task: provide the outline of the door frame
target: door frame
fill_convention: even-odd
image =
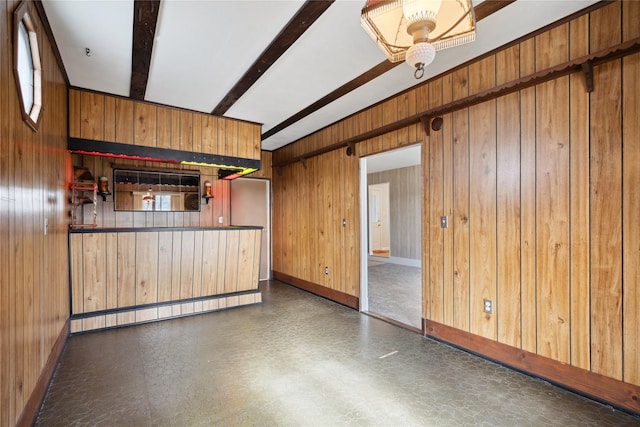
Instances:
[[[360,157],[359,184],[360,226],[360,297],[359,299],[360,311],[368,311],[368,233],[368,194],[367,171],[367,157]]]

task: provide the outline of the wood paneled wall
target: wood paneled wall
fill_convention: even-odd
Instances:
[[[29,13],[36,23],[42,67],[42,109],[38,132],[34,132],[22,120],[18,96],[13,74],[13,12],[20,2],[11,0],[2,0],[0,4],[0,425],[31,424],[68,331],[69,295],[67,237],[68,222],[66,189],[72,165],[67,150],[67,87],[33,3],[29,5]],[[45,236],[45,221],[49,223]]]
[[[348,295],[357,297],[359,292],[359,273],[358,256],[359,252],[358,231],[358,159],[337,151],[309,159],[305,165],[298,163],[282,169],[281,173],[273,172],[274,192],[272,223],[273,274],[280,273]],[[328,274],[324,273],[328,266]]]
[[[557,365],[536,363],[526,368],[535,373],[550,367],[558,373],[563,365],[635,386],[636,401],[616,402],[639,412],[640,360],[640,230],[636,216],[640,203],[639,85],[640,53],[594,67],[594,92],[586,93],[582,74],[573,74],[475,106],[445,115],[443,129],[428,136],[416,125],[355,145],[357,155],[368,155],[423,139],[424,190],[423,245],[423,317],[434,324],[444,325],[467,335],[461,342],[471,343],[471,336],[531,353]],[[279,163],[418,112],[441,105],[640,36],[640,2],[627,1],[604,4],[599,8],[372,107],[274,153],[274,162]],[[336,286],[321,274],[322,260],[339,257],[343,275],[354,282],[340,284],[340,288],[358,294],[358,251],[344,251],[358,245],[358,234],[330,233],[344,209],[356,206],[358,164],[339,150],[306,160],[306,170],[300,162],[283,168],[281,176],[274,172],[274,270],[324,286]],[[442,230],[438,225],[441,214],[450,216],[450,228]],[[493,301],[493,314],[482,312],[484,298]],[[595,389],[595,394],[607,400],[607,391]],[[565,381],[567,377],[557,376],[554,380]]]
[[[249,299],[240,294],[247,291],[257,291],[260,253],[261,230],[232,228],[213,230],[182,229],[100,232],[74,232],[70,234],[72,304],[72,315],[79,318],[71,323],[71,332],[76,332],[142,322],[195,313],[216,309],[258,302],[255,295],[248,293]],[[202,297],[223,295],[232,297],[221,306],[217,298],[203,301]],[[170,302],[175,304],[157,304]]]
[[[421,218],[422,206],[422,178],[422,168],[419,164],[415,166],[407,167],[369,174],[367,178],[367,185],[389,182],[390,198],[390,256],[400,258],[422,260]]]
[[[260,125],[252,123],[166,107],[139,101],[71,88],[69,92],[69,132],[71,137],[103,141],[220,155],[260,160]]]

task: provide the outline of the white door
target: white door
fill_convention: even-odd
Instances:
[[[369,207],[369,254],[377,256],[390,257],[390,240],[389,183],[382,183],[369,185],[368,195]]]
[[[270,279],[270,194],[269,181],[264,179],[238,178],[231,181],[230,199],[231,203],[231,207],[230,224],[236,226],[263,226],[261,249],[259,280],[265,280]]]

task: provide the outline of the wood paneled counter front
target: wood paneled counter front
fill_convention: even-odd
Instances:
[[[261,302],[261,293],[257,288],[262,227],[226,227],[222,228],[181,228],[79,229],[69,230],[69,244],[71,272],[71,332],[73,333],[165,319]]]

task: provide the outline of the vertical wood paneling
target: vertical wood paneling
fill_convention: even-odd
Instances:
[[[158,301],[158,262],[159,232],[145,232],[143,233],[135,233],[136,244],[136,259],[135,300],[135,304],[139,305],[153,303]]]
[[[182,238],[181,249],[180,276],[180,284],[179,299],[185,299],[194,297],[193,289],[194,267],[195,231],[181,231]]]
[[[135,103],[134,113],[135,111],[134,134],[134,145],[155,147],[157,143],[156,121],[156,107],[145,103]]]
[[[104,250],[106,245],[106,235],[102,234],[86,234],[83,240],[83,264],[83,279],[82,281],[85,285],[83,291],[83,312],[90,312],[106,309],[106,270],[103,268],[106,261],[106,254]]]
[[[202,281],[203,279],[202,291],[204,295],[214,295],[217,291],[218,256],[219,237],[220,233],[212,231],[205,231],[203,235],[203,250],[202,273]]]
[[[82,92],[73,90],[69,90],[69,130],[70,136],[75,137],[81,137],[81,96]]]
[[[624,126],[623,133],[623,185],[623,254],[624,270],[623,283],[624,287],[623,324],[623,367],[624,381],[634,384],[640,384],[640,264],[636,261],[640,258],[640,223],[637,219],[637,214],[640,210],[640,195],[634,189],[640,188],[640,146],[637,142],[640,134],[640,86],[637,78],[640,74],[640,54],[623,58],[622,83],[623,88],[622,109]],[[627,40],[640,36],[640,2],[623,2],[623,39]]]
[[[470,332],[487,338],[496,338],[496,311],[500,312],[499,303],[496,299],[496,283],[497,279],[496,264],[496,137],[496,112],[495,101],[490,101],[470,108],[469,116],[470,128],[469,142],[470,146],[470,231],[471,235],[470,250],[470,277],[471,281],[470,298]],[[491,57],[470,66],[469,91],[473,93],[494,85],[495,69],[494,59]],[[483,313],[483,299],[493,300],[494,314]]]
[[[81,138],[91,139],[104,140],[104,96],[95,93],[87,92],[83,92],[81,95],[80,106],[81,121],[80,134]]]
[[[84,279],[83,264],[84,260],[83,245],[83,236],[79,234],[70,236],[70,243],[72,248],[70,261],[71,263],[71,276],[72,294],[74,297],[72,300],[71,313],[73,314],[83,312],[84,292],[83,287]]]
[[[214,262],[217,266],[215,284],[216,282],[216,294],[221,294],[225,293],[225,289],[230,288],[225,284],[227,275],[226,268],[226,264],[227,233],[220,233],[218,236],[218,243],[217,250],[215,253],[217,260]]]
[[[238,147],[239,143],[238,138],[238,121],[227,121],[225,131],[225,148],[224,152],[231,156],[238,156]]]
[[[199,297],[203,295],[202,290],[202,274],[203,252],[203,231],[196,231],[194,234],[193,267],[193,297]]]
[[[172,118],[172,110],[161,108],[157,108],[157,139],[156,146],[159,148],[164,148],[168,149],[172,148],[171,142],[173,129],[172,126],[173,125]]]
[[[254,282],[252,282],[253,274],[253,261],[256,255],[254,252],[256,236],[257,230],[252,230],[244,233],[239,233],[238,256],[237,267],[238,265],[237,287],[237,291],[241,291],[250,289],[254,287]]]
[[[256,296],[254,291],[241,300],[236,296],[213,300],[207,298],[226,291],[222,285],[219,291],[215,286],[218,274],[224,285],[228,270],[236,272],[226,292],[253,291],[257,290],[260,249],[260,230],[250,229],[234,229],[230,230],[138,231],[104,231],[76,233],[71,234],[70,251],[80,257],[72,272],[76,286],[73,290],[73,299],[79,301],[81,307],[75,314],[83,314],[105,309],[119,309],[113,314],[87,317],[73,321],[72,332],[76,332],[161,319],[178,315],[184,315],[242,304],[254,303]],[[218,248],[219,235],[234,234],[227,241],[232,247],[230,251],[225,247]],[[104,298],[96,299],[97,289],[107,296],[107,306],[100,305]],[[222,272],[217,272],[218,258],[222,258]],[[194,302],[191,298],[206,298]],[[172,304],[154,305],[168,302]]]
[[[519,94],[515,93],[496,100],[497,116],[497,270],[498,279],[497,294],[498,341],[520,348],[521,340],[520,247],[520,147]],[[519,75],[519,45],[496,54],[496,83],[501,84],[517,79]]]
[[[246,122],[187,111],[90,92],[74,89],[70,89],[69,94],[70,98],[69,113],[70,111],[69,126],[71,136],[96,140],[197,152],[254,159],[260,159],[260,125],[254,123]]]
[[[589,125],[589,95],[585,88],[583,76],[579,74],[569,75],[570,85],[570,186],[570,257],[571,267],[570,271],[571,285],[571,364],[584,369],[590,369],[590,327],[589,308],[590,304],[589,291],[590,272],[589,265],[589,167]],[[588,15],[570,22],[570,60],[588,54]]]
[[[116,133],[115,142],[129,144],[134,144],[134,118],[135,114],[133,101],[117,98],[116,103],[115,129]],[[76,91],[71,91],[69,92],[73,93]]]
[[[172,301],[172,282],[173,252],[173,233],[167,232],[165,233],[159,233],[158,240],[158,288],[157,293],[159,302]]]
[[[561,78],[536,87],[536,127],[537,133],[536,156],[536,220],[537,276],[538,354],[567,363],[570,363],[569,340],[570,323],[569,302],[570,293],[569,274],[569,126],[568,78]],[[545,51],[549,49],[553,50],[553,44],[545,42],[537,45],[536,56],[548,59],[553,56]],[[567,55],[566,51],[555,52],[557,56]],[[538,40],[544,40],[545,36],[539,36]]]
[[[32,131],[22,120],[13,72],[13,12],[20,2],[9,0],[0,3],[0,183],[0,315],[0,425],[15,425],[23,415],[21,423],[31,423],[34,403],[42,397],[36,385],[57,340],[64,333],[63,328],[70,312],[66,199],[66,181],[70,158],[66,152],[68,116],[66,85],[52,53],[51,46],[33,3],[28,3],[29,12],[36,25],[42,66],[43,104],[38,132]],[[79,99],[68,107],[80,113]],[[43,234],[43,223],[46,218],[49,224],[48,234]],[[79,119],[73,126],[80,132]]]
[[[224,291],[225,293],[236,292],[238,284],[238,269],[237,260],[239,256],[239,248],[240,232],[237,230],[233,230],[226,233],[227,237],[225,252],[225,262]]]
[[[106,240],[105,256],[106,260],[105,268],[107,272],[106,275],[106,301],[107,299],[106,309],[112,309],[118,307],[118,251],[117,253],[118,245],[118,238],[117,234],[108,234]]]
[[[105,97],[104,104],[104,140],[110,142],[116,142],[116,98],[110,97]]]
[[[451,224],[453,237],[453,274],[454,312],[453,327],[468,331],[470,326],[469,319],[469,302],[470,288],[469,265],[470,236],[469,219],[469,110],[466,109],[452,113],[453,129],[452,139],[453,153],[453,175],[452,179],[453,205],[453,211]],[[453,99],[459,99],[468,95],[468,69],[464,68],[453,73]]]
[[[118,307],[125,307],[135,305],[136,291],[135,283],[136,273],[136,246],[135,233],[121,233],[118,235],[117,248],[117,295]],[[135,320],[129,315],[119,315],[123,322],[131,321]]]
[[[179,150],[186,151],[193,151],[193,116],[190,112],[182,111],[180,114],[179,146]]]
[[[614,61],[594,68],[594,86],[598,88],[590,96],[591,174],[590,214],[591,226],[591,371],[618,379],[622,378],[622,208],[622,196],[621,73],[621,61]],[[620,42],[620,32],[606,31],[613,26],[617,26],[620,21],[620,3],[614,3],[591,13],[590,21],[591,49],[596,50]]]
[[[635,384],[639,384],[638,341],[640,294],[638,290],[638,229],[634,216],[638,209],[638,151],[634,142],[638,132],[638,54],[601,65],[594,70],[594,92],[586,94],[582,75],[577,73],[451,114],[451,126],[424,143],[423,234],[423,316],[557,361],[598,373]],[[398,114],[404,114],[406,97],[415,94],[417,113],[449,100],[460,98],[609,47],[638,36],[638,2],[612,2],[526,41],[372,107],[274,153],[277,161],[327,146],[341,135],[355,136],[389,122],[394,104]],[[274,176],[274,270],[323,286],[338,289],[347,276],[341,272],[334,283],[322,273],[328,247],[343,246],[346,236],[333,223],[347,202],[344,164],[328,154],[307,160],[312,167],[305,169],[299,164],[283,167],[282,176]],[[376,153],[404,142],[405,129],[357,144],[358,156]],[[443,239],[433,222],[439,209],[446,213],[449,192],[452,198],[452,222]],[[298,205],[307,191],[318,204],[310,213],[301,212]],[[447,232],[451,234],[453,268],[447,273]],[[492,316],[481,313],[484,297],[495,302]],[[452,144],[452,167],[448,171],[447,144]],[[453,282],[452,299],[447,300],[447,281]],[[333,258],[336,267],[346,269],[348,263]],[[442,100],[428,100],[444,87]],[[306,251],[317,254],[317,260],[307,261]],[[306,278],[306,265],[314,265]],[[327,212],[329,198],[334,212]],[[300,178],[310,173],[313,179]]]
[[[537,322],[536,299],[537,295],[536,286],[536,167],[536,88],[530,88],[520,92],[520,125],[521,133],[520,137],[521,155],[521,190],[521,242],[520,246],[521,260],[521,326],[522,330],[521,343],[523,349],[535,353],[537,349]],[[529,75],[535,71],[535,39],[530,39],[520,44],[520,76]]]

